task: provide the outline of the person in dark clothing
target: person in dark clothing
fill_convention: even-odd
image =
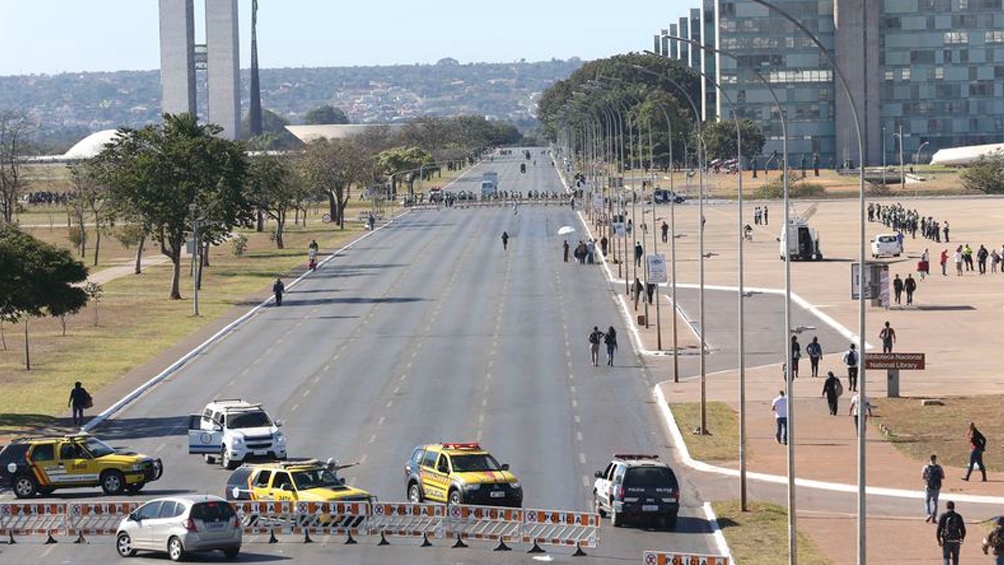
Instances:
[[[567,241],[568,240],[564,240],[562,248],[563,248],[563,261],[567,263],[569,260],[569,251],[570,247]]]
[[[842,386],[839,380],[832,371],[828,371],[827,378],[824,382],[822,393],[826,398],[831,416],[836,416],[838,411],[838,399],[842,392]]]
[[[634,247],[634,251],[635,267],[641,267],[642,265],[643,252],[643,248],[640,241],[636,241],[636,243]]]
[[[668,238],[669,226],[664,220],[661,226],[661,237],[663,243],[668,243]]]
[[[912,305],[913,298],[913,294],[916,289],[916,279],[912,278],[912,274],[908,274],[906,279],[904,282],[904,289],[906,293],[907,305]]]
[[[880,332],[880,339],[883,345],[883,353],[892,353],[893,347],[896,341],[896,335],[895,330],[891,327],[890,322],[886,321],[884,327]]]
[[[617,348],[617,344],[616,331],[614,327],[610,326],[603,339],[607,352],[607,366],[613,366],[614,354]]]
[[[508,233],[504,231],[501,237],[504,249],[505,250],[507,250],[507,247],[509,238]]]
[[[986,448],[986,438],[976,427],[974,423],[970,422],[967,436],[971,449],[968,467],[966,474],[963,480],[968,481],[974,467],[978,465],[982,475],[982,482],[987,482],[986,469],[983,460],[983,454]]]
[[[901,298],[904,287],[904,284],[898,273],[896,273],[893,281],[894,299],[896,304],[901,304]]]
[[[962,516],[955,512],[955,506],[954,501],[947,501],[946,506],[947,510],[938,518],[936,535],[938,543],[942,550],[942,557],[945,565],[959,565],[959,559],[960,547],[966,536],[965,522]]]
[[[644,285],[637,276],[632,286],[634,305],[635,310],[637,310],[638,304],[642,293],[645,289]]]
[[[797,336],[792,335],[791,338],[791,372],[792,378],[797,378],[799,370],[799,361],[801,357],[801,347],[797,340]]]
[[[599,346],[604,337],[604,332],[600,331],[595,325],[588,337],[589,346],[590,350],[591,362],[594,367],[598,366],[599,352]]]
[[[281,278],[277,278],[274,284],[272,289],[275,297],[275,301],[277,306],[281,306],[283,294],[285,289],[284,284],[281,280]]]
[[[92,398],[88,391],[83,387],[81,382],[77,381],[70,393],[69,397],[68,406],[72,408],[72,421],[74,426],[82,426],[84,422],[83,412],[85,408],[89,408],[92,404]]]
[[[602,236],[600,240],[601,251],[604,256],[608,255],[607,254],[608,248],[608,244],[609,242],[606,236]]]
[[[811,368],[811,377],[818,377],[818,372],[819,362],[822,356],[822,352],[821,345],[818,341],[818,337],[814,336],[811,342],[806,347],[806,353],[809,357]]]
[[[986,267],[987,259],[989,256],[989,252],[982,243],[976,254],[977,256],[978,270],[981,275],[986,274]]]

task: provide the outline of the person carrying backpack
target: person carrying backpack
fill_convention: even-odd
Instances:
[[[849,349],[843,354],[843,362],[847,368],[848,373],[849,389],[852,391],[856,391],[858,372],[858,353],[855,348],[855,344],[851,342]]]
[[[985,537],[982,543],[982,550],[985,555],[990,553],[990,549],[995,557],[994,561],[995,565],[1004,565],[1004,516],[998,516],[995,521],[995,526],[991,532]]]
[[[938,543],[942,550],[942,556],[945,565],[958,565],[960,549],[966,535],[966,530],[963,517],[955,511],[955,505],[953,501],[947,501],[946,506],[947,510],[938,519],[936,535]]]
[[[967,437],[970,443],[971,449],[969,463],[966,475],[962,479],[967,482],[974,468],[978,465],[982,474],[982,481],[987,482],[986,472],[986,468],[983,461],[983,454],[986,448],[986,438],[976,427],[974,423],[970,422]]]
[[[922,477],[925,483],[925,509],[926,515],[925,522],[935,522],[937,515],[938,498],[944,477],[944,472],[941,466],[937,462],[937,456],[933,453],[930,457],[930,462],[923,468]]]
[[[593,331],[589,334],[588,339],[592,365],[594,366],[598,366],[599,350],[600,343],[604,336],[603,332],[599,330],[597,326],[594,326]]]

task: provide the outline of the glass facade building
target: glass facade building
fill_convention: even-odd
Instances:
[[[938,149],[1004,141],[1004,0],[771,0],[773,4],[795,18],[819,40],[826,54],[809,37],[785,19],[751,0],[700,0],[701,7],[693,10],[674,27],[689,33],[662,32],[656,51],[712,75],[725,93],[719,97],[712,81],[704,81],[703,101],[705,118],[740,116],[751,118],[767,136],[766,157],[781,150],[781,121],[770,88],[783,109],[788,131],[788,148],[792,166],[818,155],[821,166],[858,164],[857,128],[843,88],[827,56],[837,62],[854,100],[868,165],[898,164],[901,141],[905,162],[925,161]],[[717,49],[719,53],[691,46],[684,38]]]

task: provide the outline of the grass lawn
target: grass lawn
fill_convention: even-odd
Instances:
[[[718,522],[736,562],[742,565],[776,565],[787,561],[788,535],[786,510],[780,506],[754,501],[748,501],[749,512],[742,512],[738,500],[712,502]],[[811,538],[799,531],[797,535],[798,562],[804,565],[827,565],[832,562],[819,552]]]
[[[720,402],[708,402],[707,406],[706,423],[710,435],[697,435],[690,432],[700,427],[700,403],[669,404],[691,456],[695,459],[703,461],[729,461],[738,459],[739,432],[738,415],[728,404]],[[747,455],[752,457],[752,450],[747,446]]]

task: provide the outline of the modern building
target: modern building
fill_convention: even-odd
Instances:
[[[1002,0],[770,0],[771,4],[795,18],[816,40],[770,9],[751,0],[698,0],[702,5],[655,37],[656,52],[713,75],[714,82],[703,80],[703,111],[706,118],[744,116],[756,122],[768,138],[764,158],[781,151],[781,123],[771,92],[756,74],[769,84],[785,113],[791,167],[818,156],[821,166],[858,165],[857,127],[845,89],[830,60],[836,63],[853,98],[868,165],[898,164],[901,154],[906,163],[925,162],[939,149],[1004,141],[1004,12]],[[700,49],[683,40],[694,41],[720,51]]]
[[[223,127],[222,135],[229,139],[241,138],[241,118],[239,60],[238,0],[205,0],[206,45],[195,44],[194,7],[193,0],[159,0],[161,60],[162,112],[167,113],[197,113],[196,84],[196,70],[206,70],[208,79],[208,120]]]

